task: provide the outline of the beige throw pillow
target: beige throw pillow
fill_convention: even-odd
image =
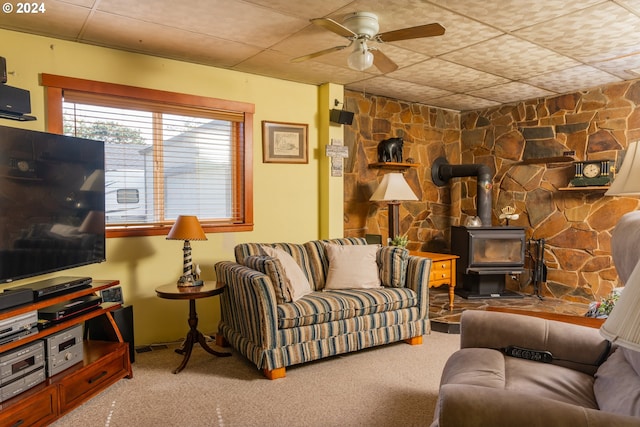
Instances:
[[[292,300],[295,301],[312,292],[312,290],[309,282],[303,271],[290,254],[281,249],[267,246],[261,246],[262,250],[269,256],[278,259],[284,271],[285,281],[289,288],[289,293],[292,297]]]
[[[325,288],[329,290],[342,289],[353,289],[376,288],[381,287],[376,260],[376,256],[379,246],[377,245],[344,245],[326,244],[325,249],[329,266]]]

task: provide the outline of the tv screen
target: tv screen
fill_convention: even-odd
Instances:
[[[104,149],[103,142],[29,130],[0,126],[0,283],[99,262],[105,261],[105,218]]]

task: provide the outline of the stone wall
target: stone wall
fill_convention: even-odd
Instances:
[[[599,87],[591,90],[459,114],[446,110],[348,91],[345,95],[347,110],[355,112],[353,126],[345,126],[345,144],[349,146],[351,155],[345,163],[345,235],[362,236],[367,233],[387,235],[387,208],[385,203],[373,203],[368,200],[386,170],[370,168],[369,164],[377,161],[377,143],[389,137],[404,136],[404,158],[412,158],[418,167],[407,169],[405,176],[418,197],[419,202],[403,202],[400,209],[401,231],[409,231],[409,249],[439,251],[449,251],[449,226],[464,223],[467,217],[476,215],[475,197],[476,185],[475,178],[455,178],[444,187],[436,187],[431,180],[431,166],[436,157],[445,156],[451,164],[484,163],[493,170],[493,225],[505,224],[497,218],[505,206],[514,206],[520,218],[510,224],[525,227],[528,239],[545,239],[545,257],[548,273],[543,295],[579,302],[598,300],[620,284],[611,258],[610,241],[612,229],[622,214],[639,208],[639,198],[604,196],[604,191],[565,191],[573,170],[573,163],[544,159],[562,156],[565,151],[574,151],[576,160],[612,159],[619,165],[629,142],[640,138],[640,81],[633,81]],[[509,288],[532,293],[525,274],[519,280],[508,283]]]
[[[525,227],[528,238],[545,239],[545,259],[549,270],[543,294],[572,301],[585,302],[600,299],[620,284],[611,258],[610,240],[612,228],[623,214],[639,208],[638,198],[629,198],[604,196],[604,190],[565,190],[572,176],[574,168],[572,162],[555,161],[567,151],[575,151],[574,160],[614,160],[619,166],[629,141],[640,138],[640,81],[607,85],[586,91],[461,114],[461,157],[463,162],[486,164],[495,172],[493,194],[493,225],[502,224],[498,217],[505,206],[514,206],[521,217],[510,224]],[[462,221],[466,215],[475,215],[474,199],[465,199],[462,204]],[[517,290],[524,285],[514,282],[511,287]]]
[[[415,202],[402,202],[400,208],[400,231],[408,233],[410,250],[444,250],[448,246],[450,226],[458,222],[460,213],[460,192],[451,192],[448,187],[437,188],[430,179],[430,166],[437,157],[444,156],[454,162],[459,162],[460,144],[460,118],[458,113],[428,106],[349,91],[345,92],[345,102],[348,110],[355,112],[353,125],[345,127],[345,145],[349,146],[350,157],[345,160],[345,198],[345,236],[363,236],[367,234],[381,234],[386,241],[388,234],[388,211],[386,202],[368,202],[384,174],[391,171],[368,167],[377,161],[377,144],[387,138],[400,136],[404,139],[403,155],[405,161],[409,160],[419,165],[405,170],[404,175],[419,200]]]

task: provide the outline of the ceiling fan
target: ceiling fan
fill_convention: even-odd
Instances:
[[[354,49],[347,61],[350,68],[358,71],[362,71],[374,65],[383,73],[388,73],[397,69],[398,65],[382,52],[375,47],[368,46],[368,42],[383,43],[417,38],[437,36],[445,34],[445,28],[437,23],[433,23],[386,32],[379,33],[378,15],[370,12],[355,12],[347,15],[341,24],[330,18],[318,18],[309,20],[314,24],[331,31],[346,38],[350,41],[347,45],[333,47],[292,59],[291,62],[301,62],[330,53],[342,50],[353,45]]]

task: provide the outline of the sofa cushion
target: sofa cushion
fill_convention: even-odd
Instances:
[[[417,294],[413,290],[406,288],[380,288],[376,289],[356,289],[314,292],[292,303],[279,304],[277,308],[278,320],[278,328],[289,328],[347,319],[366,315],[416,307],[418,302]]]
[[[311,286],[307,278],[300,267],[290,254],[279,248],[264,246],[262,248],[268,256],[275,258],[280,262],[284,276],[284,284],[287,289],[283,291],[283,295],[290,295],[292,301],[295,301],[307,294],[311,293]]]
[[[594,409],[598,408],[593,391],[593,377],[581,372],[555,365],[510,357],[506,356],[499,351],[485,348],[465,348],[454,353],[446,363],[440,384],[459,384],[480,386],[526,393],[536,396],[541,397]]]
[[[380,279],[383,286],[394,287],[401,287],[405,286],[406,278],[406,274],[409,252],[406,248],[395,246],[380,247],[377,253],[377,261],[380,272]]]
[[[380,287],[380,281],[376,257],[379,247],[376,245],[352,245],[348,246],[332,244],[325,244],[326,255],[329,263],[327,277],[324,290],[347,289],[355,289],[376,288]]]
[[[619,347],[599,368],[595,375],[594,391],[597,402],[601,410],[618,414],[640,417],[640,377],[632,365],[633,362],[640,362],[640,353],[624,348]]]
[[[244,261],[244,265],[248,267],[261,272],[269,276],[275,292],[277,304],[280,304],[293,301],[293,296],[292,291],[287,284],[284,271],[282,265],[278,259],[265,255],[252,256],[245,257]]]
[[[367,245],[367,242],[365,238],[339,238],[341,239],[319,240],[310,241],[304,244],[304,246],[308,259],[309,271],[310,275],[308,277],[312,278],[312,285],[315,290],[321,290],[324,288],[329,265],[324,246],[325,244],[348,245]]]

